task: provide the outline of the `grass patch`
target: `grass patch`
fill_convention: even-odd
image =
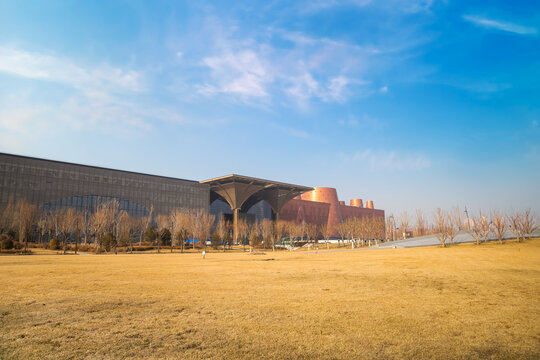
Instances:
[[[479,359],[492,358],[540,358],[540,239],[522,243],[490,244],[479,246],[464,244],[444,249],[435,247],[350,252],[316,253],[271,252],[254,257],[244,253],[208,253],[203,261],[201,254],[165,254],[85,256],[0,256],[0,359],[135,358],[192,358],[196,359],[251,358],[281,359],[286,358],[324,359],[447,358]]]

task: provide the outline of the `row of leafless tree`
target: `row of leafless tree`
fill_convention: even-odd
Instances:
[[[526,238],[531,238],[533,233],[538,227],[539,223],[538,218],[531,210],[527,210],[519,212],[513,211],[505,214],[499,211],[494,211],[487,213],[479,212],[475,214],[466,211],[462,212],[456,207],[448,211],[438,208],[434,213],[431,220],[420,210],[416,210],[416,223],[412,224],[411,217],[405,211],[395,220],[392,215],[387,220],[387,235],[389,239],[404,237],[411,235],[419,236],[433,234],[437,236],[443,247],[447,244],[453,244],[455,238],[459,231],[466,231],[471,234],[477,243],[486,242],[491,234],[502,243],[507,233],[511,232],[518,242]]]
[[[133,217],[126,211],[120,209],[118,200],[109,200],[98,204],[94,212],[72,208],[63,208],[53,211],[40,211],[38,207],[23,200],[16,202],[10,200],[5,208],[0,210],[0,233],[10,233],[17,237],[27,251],[29,238],[49,239],[53,238],[59,241],[65,254],[72,244],[76,253],[80,244],[94,246],[97,251],[109,250],[121,246],[133,251],[134,244],[142,245],[143,241],[150,241],[157,245],[158,253],[164,244],[164,233],[169,232],[170,249],[179,248],[184,251],[187,239],[199,239],[199,245],[192,241],[192,246],[206,248],[209,237],[214,248],[222,247],[223,252],[233,244],[233,226],[223,218],[216,221],[215,217],[203,210],[176,209],[167,214],[156,214],[152,205],[147,215],[142,217]],[[334,228],[312,224],[281,221],[274,222],[267,219],[257,222],[249,222],[244,219],[239,219],[237,230],[238,245],[249,246],[250,251],[257,247],[276,249],[276,244],[286,243],[291,248],[301,243],[318,243],[320,239],[325,239],[328,247],[328,241],[335,233],[339,233],[343,244],[347,238],[355,246],[368,243],[374,238],[384,238],[384,220],[375,218],[350,219]]]
[[[40,239],[53,238],[60,240],[65,254],[70,243],[74,244],[77,253],[79,243],[92,245],[100,251],[119,245],[133,251],[134,243],[142,244],[143,240],[152,241],[157,247],[159,252],[164,244],[164,233],[168,233],[170,249],[179,248],[184,251],[187,239],[200,239],[198,246],[205,249],[209,238],[214,248],[222,247],[224,251],[233,244],[232,225],[223,218],[217,220],[203,209],[198,210],[176,209],[167,214],[155,214],[153,205],[145,217],[131,217],[126,210],[121,210],[117,199],[100,203],[94,212],[69,208],[62,208],[55,211],[40,211],[38,207],[23,200],[16,202],[10,200],[5,208],[0,210],[0,233],[12,233],[28,251],[28,241],[32,234],[37,234]],[[478,244],[493,234],[502,243],[506,233],[511,231],[518,241],[531,236],[538,226],[538,217],[529,210],[505,214],[495,211],[484,215],[481,211],[477,215],[459,211],[457,207],[449,211],[437,209],[430,219],[420,210],[416,210],[416,222],[413,226],[409,216],[405,211],[397,219],[392,216],[385,219],[377,217],[349,218],[334,227],[283,221],[273,222],[267,219],[251,223],[239,218],[237,229],[238,245],[249,246],[250,251],[258,247],[275,249],[277,243],[286,244],[291,248],[304,243],[317,244],[322,238],[328,247],[328,240],[337,234],[341,244],[350,243],[352,247],[367,245],[383,239],[393,239],[410,234],[419,235],[436,234],[442,245],[453,244],[457,233],[462,230],[468,231],[475,239]],[[194,240],[191,246],[197,246]]]
[[[371,245],[373,241],[378,241],[385,238],[385,220],[380,217],[364,217],[360,218],[350,218],[337,225],[337,231],[343,244],[346,238],[350,243],[352,248],[359,246]]]

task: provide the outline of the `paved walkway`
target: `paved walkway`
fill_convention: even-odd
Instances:
[[[434,235],[428,235],[426,236],[418,237],[402,240],[391,241],[377,245],[371,248],[404,248],[424,246],[433,246],[440,245],[439,239]],[[475,240],[469,232],[465,231],[460,231],[454,239],[454,243],[458,243],[475,242]],[[516,237],[512,232],[506,232],[503,239],[511,239]],[[492,234],[488,237],[488,241],[494,241],[498,240],[497,237]],[[539,229],[533,233],[533,237],[537,237],[540,236],[540,229]]]

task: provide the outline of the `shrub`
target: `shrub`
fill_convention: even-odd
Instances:
[[[95,246],[86,244],[79,244],[78,246],[78,250],[81,252],[94,252],[95,250]]]
[[[12,240],[10,236],[6,234],[2,234],[1,236],[0,234],[0,248],[3,250],[9,250],[13,248],[14,246],[13,240]]]
[[[163,228],[159,235],[161,239],[162,244],[165,245],[170,245],[171,243],[171,237],[172,239],[171,233],[166,227],[164,230]]]
[[[221,240],[219,236],[219,234],[215,233],[211,236],[211,245],[213,249],[217,249],[220,244],[221,244]]]
[[[106,252],[111,251],[111,249],[115,247],[116,243],[114,236],[111,232],[109,232],[105,234],[102,239],[102,245]]]
[[[251,245],[252,247],[256,247],[260,245],[260,239],[258,235],[254,232],[252,233],[251,234],[250,239]]]
[[[155,227],[152,225],[151,227],[150,225],[144,233],[144,241],[148,243],[152,243],[152,245],[157,238],[158,237],[158,233]]]
[[[125,247],[129,246],[130,242],[130,240],[129,236],[120,236],[120,237],[118,241],[118,246]]]
[[[52,250],[59,250],[60,248],[60,244],[59,240],[55,238],[51,238],[49,242],[48,248]]]
[[[7,233],[8,236],[13,240],[17,238],[18,238],[18,232],[17,232],[13,230],[9,230]]]

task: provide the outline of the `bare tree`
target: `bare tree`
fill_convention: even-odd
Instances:
[[[374,217],[370,216],[364,218],[364,226],[365,236],[368,241],[369,246],[373,245],[372,244],[372,239],[375,233],[376,229],[376,225]]]
[[[349,218],[342,222],[343,225],[345,229],[346,234],[346,238],[350,241],[351,247],[354,248],[355,242],[354,236],[355,234],[355,225],[354,220],[353,218]]]
[[[394,226],[393,222],[394,220],[392,216],[388,216],[390,217],[386,217],[385,221],[386,223],[386,239],[390,241],[393,240],[394,240],[393,234]]]
[[[328,224],[325,224],[323,230],[323,235],[325,239],[326,248],[328,249],[329,247],[329,242],[330,238],[332,235],[334,230],[333,227]]]
[[[491,233],[491,224],[488,218],[484,216],[480,213],[480,218],[479,216],[478,222],[483,240],[485,244],[487,241],[487,236],[488,238],[490,231]]]
[[[286,232],[286,224],[283,220],[279,220],[277,221],[276,221],[273,228],[272,241],[272,248],[274,252],[275,250],[275,246],[276,242],[281,240]]]
[[[472,215],[468,222],[469,226],[469,230],[471,234],[475,240],[477,245],[479,245],[482,234],[482,230],[480,224],[479,217],[474,217],[476,216]]]
[[[237,230],[238,234],[237,238],[242,240],[241,241],[243,246],[243,250],[245,251],[246,239],[248,237],[249,231],[249,224],[243,219],[239,218],[237,222]]]
[[[75,225],[77,220],[76,218],[77,214],[75,209],[71,208],[64,208],[57,211],[58,219],[58,223],[59,229],[62,235],[62,244],[63,254],[66,254],[67,250],[67,242],[71,235],[75,230]]]
[[[400,215],[400,229],[403,235],[404,240],[405,239],[410,225],[410,219],[408,214],[407,211],[403,211]]]
[[[226,248],[226,237],[228,233],[228,228],[227,223],[223,216],[218,220],[218,223],[216,227],[216,231],[222,243],[223,248],[223,252],[225,252]]]
[[[170,228],[170,220],[169,216],[165,215],[159,214],[156,218],[157,227],[156,238],[155,240],[157,244],[157,251],[159,254],[161,249],[162,243],[162,234],[167,230]]]
[[[25,244],[25,248],[24,252],[28,252],[28,239],[29,233],[31,226],[35,223],[37,215],[37,208],[35,205],[28,203],[25,199],[20,199],[17,203],[15,208],[15,212],[13,218],[13,227],[18,229],[19,237],[19,242]]]
[[[454,240],[458,232],[461,228],[461,224],[462,222],[459,207],[455,207],[451,212],[447,214],[448,219],[447,224],[447,228],[448,238],[452,246],[454,244]]]
[[[139,243],[139,247],[142,243],[143,237],[144,237],[144,233],[152,221],[154,216],[154,206],[153,203],[150,207],[149,212],[147,216],[143,218],[141,225],[142,227],[140,234]]]
[[[441,243],[442,247],[446,247],[446,241],[448,237],[448,220],[447,216],[445,212],[439,208],[437,208],[434,219],[437,232],[437,237]]]
[[[357,218],[353,218],[352,221],[351,228],[352,226],[352,236],[354,243],[353,241],[354,246],[359,245],[357,244],[361,242],[363,246],[363,237],[365,230],[364,225],[365,225],[362,219]]]
[[[78,252],[78,243],[79,243],[84,224],[84,215],[82,211],[76,210],[74,215],[75,219],[74,223],[75,241],[75,254],[79,253]]]
[[[373,222],[374,220],[374,229],[376,238],[381,239],[383,239],[385,234],[386,234],[386,224],[383,217],[374,217]]]
[[[102,241],[103,237],[107,230],[109,225],[108,220],[108,213],[107,204],[101,202],[98,206],[95,212],[92,214],[90,222],[90,228],[94,234],[95,240],[95,246],[100,252],[102,248]]]
[[[517,241],[519,242],[521,241],[520,236],[522,231],[521,230],[521,214],[518,212],[512,212],[508,217],[508,222],[510,226],[511,231],[515,234]]]
[[[193,233],[197,236],[202,247],[206,250],[206,239],[210,236],[213,223],[214,224],[215,216],[207,213],[204,209],[200,209],[194,212],[193,221],[194,221],[193,226]]]
[[[294,246],[296,241],[294,240],[298,237],[303,236],[302,231],[303,233],[303,228],[297,224],[293,221],[291,221],[286,224],[287,233],[289,236],[290,249],[291,251]]]
[[[505,217],[500,214],[499,212],[495,211],[491,213],[491,220],[500,244],[504,243],[503,242],[504,233],[506,232],[507,227],[507,223]]]
[[[462,214],[460,211],[459,206],[455,206],[449,214],[450,217],[452,222],[456,228],[457,231],[460,231],[463,224],[462,215]]]
[[[345,223],[347,222],[342,222],[338,224],[337,223],[336,229],[341,239],[341,241],[343,244],[344,246],[344,240],[348,233],[348,225]],[[327,232],[329,231],[329,227],[327,224]],[[338,247],[339,245],[339,239],[338,241]],[[328,248],[328,244],[327,242],[327,246]]]
[[[88,244],[89,236],[90,238],[91,217],[92,217],[90,212],[89,212],[88,208],[85,208],[81,213],[81,230],[84,235],[84,245]]]
[[[49,222],[48,215],[46,212],[42,212],[39,217],[39,219],[37,223],[37,226],[39,230],[40,236],[40,242],[43,242],[43,239],[45,235],[49,230]]]
[[[272,235],[273,229],[273,224],[271,220],[267,219],[263,219],[260,223],[260,232],[263,239],[264,248],[268,248],[267,247],[271,242]]]
[[[172,237],[171,241],[175,240],[179,242],[181,246],[181,251],[183,254],[186,240],[188,239],[193,221],[191,212],[184,210],[179,209],[175,209],[171,214]],[[171,247],[171,253],[172,251],[172,245]]]
[[[16,211],[16,207],[13,196],[10,196],[7,204],[3,210],[0,219],[0,233],[7,232],[10,230],[14,229],[13,225],[16,224],[14,217]]]
[[[117,237],[121,243],[129,248],[130,252],[132,252],[132,239],[131,235],[134,223],[127,211],[123,210],[119,212],[117,227]]]
[[[107,211],[106,212],[107,220],[108,224],[107,225],[108,229],[107,230],[113,234],[113,237],[116,237],[117,233],[116,229],[118,224],[118,218],[120,210],[119,209],[119,203],[117,199],[112,199],[114,200],[109,201],[106,206]]]
[[[522,237],[524,240],[524,238],[526,234],[529,240],[532,238],[532,235],[537,228],[538,226],[538,221],[536,215],[532,213],[530,209],[526,209],[523,213],[521,217],[521,224],[520,228],[522,229]]]
[[[308,243],[312,243],[312,241],[314,245],[317,239],[318,241],[319,230],[318,225],[309,223],[305,225],[305,231],[308,241]]]
[[[417,234],[418,236],[422,236],[425,235],[425,219],[423,213],[421,209],[416,209],[416,222]]]
[[[249,245],[250,247],[249,252],[253,252],[253,248],[258,245],[260,232],[259,222],[255,222],[249,225],[249,232],[250,234],[248,240],[249,238]]]

